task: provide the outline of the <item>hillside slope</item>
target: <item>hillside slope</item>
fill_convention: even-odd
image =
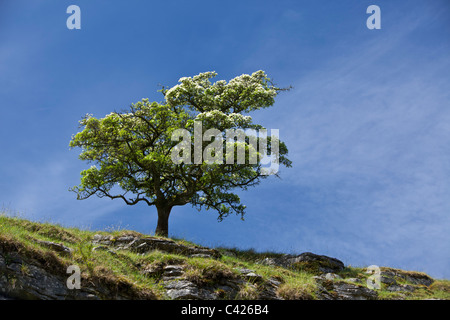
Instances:
[[[368,289],[367,280],[370,276],[366,269],[347,266],[337,259],[311,253],[304,253],[297,255],[287,255],[269,252],[259,253],[249,250],[244,251],[233,248],[207,248],[198,246],[187,241],[149,236],[133,231],[94,232],[44,223],[37,223],[18,218],[0,215],[0,299],[165,299],[203,299],[207,300],[222,299],[306,299],[310,300],[389,299],[450,299],[450,281],[433,279],[424,273],[381,267],[380,279],[381,289]],[[81,273],[76,277],[78,268]]]

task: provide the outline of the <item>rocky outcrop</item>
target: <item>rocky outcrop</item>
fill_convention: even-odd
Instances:
[[[270,265],[279,266],[292,269],[310,271],[320,273],[332,273],[341,271],[345,267],[343,262],[335,258],[329,257],[327,256],[314,254],[309,252],[306,252],[299,255],[285,255],[279,258],[266,258],[259,263],[266,265]]]
[[[381,271],[381,282],[395,286],[399,282],[406,281],[414,285],[430,286],[435,281],[425,273],[409,271],[385,267],[382,267],[380,271]]]
[[[73,251],[74,250],[70,248],[65,246],[62,244],[49,241],[45,241],[34,239],[33,240],[33,241],[41,245],[49,248],[55,251],[56,252],[61,253],[67,255],[71,255]]]
[[[319,276],[315,277],[317,284],[317,294],[321,300],[376,300],[378,296],[377,292],[362,285],[358,284],[351,283],[341,280],[335,280],[338,279],[342,279],[339,277],[331,276],[328,274],[324,276]]]
[[[153,237],[149,237],[125,236],[114,238],[113,236],[96,234],[93,239],[93,244],[98,244],[112,246],[117,249],[127,249],[135,252],[144,254],[147,252],[154,250],[158,250],[170,253],[179,254],[189,256],[220,258],[221,254],[216,250],[198,246],[190,246],[179,244],[172,240]]]
[[[66,257],[70,260],[74,252],[73,248],[52,241],[32,240],[38,245],[50,249],[45,256],[35,255],[19,245],[6,245],[0,241],[0,300],[11,299],[32,299],[51,300],[74,299],[156,299],[152,292],[142,292],[131,287],[128,283],[122,282],[117,278],[110,279],[101,276],[83,275],[84,285],[78,290],[68,289],[66,267],[56,256]],[[175,259],[168,262],[156,262],[146,265],[135,266],[142,275],[150,278],[164,289],[165,297],[171,299],[193,299],[204,300],[227,299],[249,299],[270,300],[300,297],[301,295],[286,296],[282,289],[284,280],[264,276],[253,270],[233,265],[227,265],[225,269],[214,269],[194,270],[186,263],[186,259]],[[345,277],[346,273],[344,263],[335,258],[306,252],[298,255],[284,255],[273,258],[266,258],[258,263],[263,265],[289,269],[306,271],[314,274],[316,298],[326,300],[369,300],[378,299],[378,293],[367,286],[365,277],[358,274],[359,278]],[[97,234],[92,239],[93,251],[105,251],[120,259],[120,250],[129,250],[145,256],[155,250],[201,259],[213,259],[214,263],[221,265],[222,254],[217,250],[199,246],[184,244],[165,238],[139,236],[132,234],[118,237]],[[390,268],[381,268],[380,280],[386,290],[400,294],[414,292],[417,288],[430,286],[434,280],[424,273],[406,271]],[[309,294],[305,298],[312,298]]]
[[[255,292],[254,299],[263,300],[277,300],[282,299],[277,295],[277,290],[280,283],[274,279],[268,279],[266,282],[261,275],[257,274],[252,270],[246,269],[238,269],[239,274],[234,276],[222,277],[212,283],[206,284],[190,280],[184,276],[184,272],[183,267],[179,266],[164,266],[161,279],[161,283],[167,291],[166,293],[171,299],[182,300],[188,299],[201,300],[232,299],[242,299],[241,289],[246,286]]]
[[[92,277],[87,281],[83,281],[84,285],[79,289],[68,289],[67,280],[70,275],[66,273],[68,266],[61,264],[60,260],[56,258],[55,254],[51,253],[42,256],[28,251],[17,244],[11,245],[6,245],[0,242],[0,299],[41,300],[89,300],[112,299],[124,300],[133,299],[152,299],[156,297],[150,293],[137,291],[132,289],[125,283],[100,277]],[[52,242],[42,241],[36,241],[41,245],[52,248],[56,253],[64,255],[69,254],[73,251],[68,248]]]
[[[79,290],[69,289],[66,283],[68,275],[57,272],[52,268],[49,269],[45,262],[27,258],[16,252],[5,252],[0,250],[0,294],[5,299],[36,300],[88,300],[111,299],[127,299],[136,298],[138,295],[127,295],[126,291],[112,290],[105,284],[98,283],[94,286],[84,286]],[[62,265],[61,270],[66,270]]]

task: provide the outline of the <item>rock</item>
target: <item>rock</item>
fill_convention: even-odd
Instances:
[[[155,264],[157,265],[153,265],[149,266],[141,271],[142,274],[149,277],[158,277],[163,274],[163,272],[164,270],[162,265],[160,264]]]
[[[334,300],[336,299],[336,295],[331,293],[325,286],[323,286],[321,282],[319,282],[316,284],[317,290],[316,288],[316,292],[318,299],[323,300]]]
[[[357,278],[347,278],[346,281],[348,281],[358,283],[362,283],[361,279]]]
[[[92,249],[93,253],[95,251],[106,251],[110,250],[109,247],[102,245],[94,247]]]
[[[96,244],[102,244],[114,246],[118,249],[127,249],[139,253],[144,254],[150,251],[156,250],[189,256],[193,256],[194,255],[198,257],[209,258],[220,258],[221,256],[220,252],[214,249],[196,246],[190,246],[179,244],[172,240],[153,237],[144,237],[140,238],[135,236],[123,236],[116,239],[110,236],[94,235],[92,242]]]
[[[276,279],[272,277],[270,278],[269,278],[267,282],[271,285],[278,287],[278,286],[282,284],[282,282],[277,279]]]
[[[117,254],[113,249],[112,251],[109,247],[102,245],[98,246],[97,246],[93,248],[92,249],[93,252],[98,251],[105,251],[113,255],[117,256]]]
[[[410,285],[407,285],[395,284],[386,288],[386,290],[393,292],[403,291],[412,292],[415,290],[415,287]]]
[[[210,288],[211,292],[213,292],[218,298],[225,299],[235,299],[242,285],[243,287],[247,282],[242,279],[238,278],[239,279],[224,279],[222,280],[212,288]]]
[[[368,288],[364,286],[350,283],[343,281],[335,281],[326,279],[324,276],[317,276],[313,278],[317,281],[317,293],[319,297],[324,300],[374,300],[378,298],[377,292]]]
[[[325,279],[330,280],[338,279],[342,279],[343,278],[338,275],[334,273],[326,273],[325,275]]]
[[[28,257],[19,251],[14,251],[10,249],[6,250],[0,245],[0,294],[8,299],[29,300],[77,300],[110,299],[150,299],[156,297],[148,295],[141,297],[132,290],[127,290],[122,292],[110,287],[110,284],[104,283],[100,280],[94,284],[81,279],[81,289],[69,289],[67,285],[68,274],[66,272],[68,267],[55,260],[39,259]]]
[[[40,300],[61,299],[71,298],[74,299],[87,299],[87,293],[83,290],[69,290],[66,285],[66,279],[60,275],[47,271],[46,268],[33,260],[28,261],[22,257],[17,253],[13,252],[3,253],[0,249],[0,293],[8,298],[23,299],[27,300],[36,299]],[[6,253],[8,257],[7,261],[4,257]]]
[[[230,286],[226,285],[219,285],[214,292],[217,296],[217,298],[222,299],[227,299],[233,298],[237,295],[237,291],[235,287]]]
[[[377,292],[366,287],[345,282],[341,281],[333,283],[334,290],[336,293],[339,300],[374,300],[378,298]]]
[[[199,253],[198,254],[194,254],[188,256],[191,258],[213,258],[213,256],[209,254]]]
[[[116,238],[114,241],[115,245],[128,244],[138,239],[138,237],[132,236],[123,236]]]
[[[241,268],[236,270],[242,274],[246,274],[254,272],[254,270],[249,269],[245,268]]]
[[[426,274],[421,272],[409,271],[385,267],[380,267],[381,275],[381,281],[389,281],[383,283],[390,284],[394,284],[400,280],[405,280],[415,285],[421,285],[430,286],[435,281],[431,277]]]
[[[34,241],[41,245],[51,249],[57,252],[64,254],[71,255],[73,250],[70,248],[62,244],[49,241],[46,241],[34,239]]]
[[[94,244],[98,244],[111,245],[113,244],[113,236],[109,235],[105,235],[95,234],[92,241]]]
[[[388,285],[395,285],[397,283],[395,279],[390,277],[382,276],[380,276],[380,282]]]
[[[168,265],[163,268],[163,272],[165,277],[178,277],[182,275],[183,273],[183,267],[178,265]]]
[[[422,285],[429,286],[435,281],[432,278],[425,274],[421,274],[423,275],[408,275],[406,276],[406,280],[411,283],[418,285]]]
[[[168,266],[164,269],[169,269],[175,271],[178,278],[163,277],[163,284],[166,289],[167,295],[172,299],[184,300],[189,299],[200,299],[204,300],[217,299],[235,299],[243,286],[253,286],[257,294],[257,299],[281,299],[277,295],[277,290],[280,282],[275,279],[270,279],[266,282],[262,276],[249,269],[240,269],[242,276],[237,278],[224,278],[218,279],[212,283],[204,282],[197,283],[182,278],[182,271],[180,266]]]
[[[260,263],[266,265],[279,266],[287,268],[308,270],[309,271],[323,273],[333,273],[341,271],[345,267],[343,263],[339,260],[334,258],[322,255],[318,255],[308,252],[306,252],[299,255],[285,255],[279,258],[266,258]]]
[[[263,300],[282,300],[282,298],[278,295],[277,290],[278,292],[278,288],[281,284],[281,282],[275,279],[269,277],[268,281],[261,285],[259,288],[260,293],[259,294],[258,299]]]
[[[284,264],[282,259],[268,258],[266,258],[261,261],[257,262],[260,264],[268,266],[275,266],[288,267],[288,266]]]
[[[208,290],[198,288],[195,284],[189,281],[185,280],[174,280],[176,281],[171,281],[165,284],[165,288],[168,289],[166,293],[171,299],[178,300],[210,300],[218,298]]]
[[[252,283],[260,283],[264,281],[263,277],[260,275],[253,272],[250,272],[246,274],[245,273],[244,278],[245,280]]]
[[[341,271],[345,266],[340,260],[326,256],[322,255],[318,255],[311,253],[307,252],[295,257],[289,258],[287,259],[288,263],[292,265],[299,264],[303,264],[306,266],[317,267],[320,272],[327,273],[331,273]]]

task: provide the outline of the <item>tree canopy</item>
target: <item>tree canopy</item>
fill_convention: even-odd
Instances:
[[[128,110],[111,113],[100,119],[88,114],[80,122],[81,131],[71,138],[70,147],[80,147],[82,151],[79,158],[94,164],[81,172],[81,184],[70,189],[77,193],[77,199],[86,199],[93,195],[122,200],[129,205],[144,203],[157,208],[158,220],[155,235],[168,236],[168,218],[173,207],[189,204],[198,209],[215,209],[220,220],[232,213],[244,216],[245,209],[234,189],[246,189],[259,183],[270,175],[264,165],[270,161],[290,167],[292,162],[287,158],[288,149],[276,136],[265,137],[265,128],[253,122],[248,113],[272,106],[278,93],[286,89],[276,87],[262,70],[251,74],[244,74],[227,82],[223,80],[210,82],[217,74],[213,72],[201,73],[192,77],[182,77],[174,87],[160,90],[164,96],[163,102],[150,102],[147,98],[131,105]],[[234,137],[229,138],[228,133],[235,133]],[[239,158],[242,150],[245,158]]]

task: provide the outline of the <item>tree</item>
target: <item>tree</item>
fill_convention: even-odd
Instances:
[[[77,199],[86,199],[93,195],[115,199],[121,199],[128,205],[143,203],[157,208],[158,219],[155,234],[168,237],[168,221],[172,208],[190,203],[199,210],[203,208],[217,210],[219,222],[231,213],[237,213],[243,219],[245,208],[237,194],[230,192],[234,189],[246,189],[257,184],[268,176],[264,171],[263,160],[266,152],[271,152],[275,144],[279,149],[275,157],[277,162],[289,167],[291,163],[287,156],[288,151],[284,143],[272,137],[246,135],[244,139],[226,139],[225,133],[242,130],[264,131],[264,127],[252,123],[252,118],[243,114],[273,105],[277,94],[285,89],[276,87],[262,70],[249,75],[244,74],[227,82],[223,80],[211,83],[211,79],[217,76],[215,72],[201,73],[193,77],[180,78],[178,85],[171,88],[162,88],[163,102],[149,102],[148,98],[131,105],[127,111],[113,112],[100,119],[88,114],[80,122],[81,131],[71,138],[70,147],[80,147],[82,151],[79,158],[95,164],[81,173],[81,184],[70,189],[77,193]],[[229,158],[239,157],[239,150],[245,150],[245,163],[230,163]],[[255,142],[267,142],[267,150],[256,150]],[[216,156],[227,153],[226,162]],[[195,152],[199,146],[203,152]],[[198,132],[203,137],[198,141]],[[207,159],[201,159],[205,153]],[[189,152],[194,146],[194,152]]]

